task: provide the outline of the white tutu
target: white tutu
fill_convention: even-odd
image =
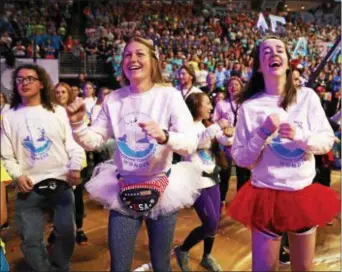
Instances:
[[[103,204],[105,208],[117,211],[125,215],[137,217],[142,216],[155,219],[161,215],[166,215],[174,212],[186,207],[191,207],[199,195],[201,190],[200,186],[198,182],[202,176],[202,170],[197,167],[192,162],[181,162],[171,167],[171,172],[169,178],[169,183],[160,199],[154,208],[147,212],[136,212],[133,210],[126,207],[122,202],[119,195],[120,189],[117,177],[116,167],[114,164],[113,160],[98,165],[94,170],[92,178],[87,182],[85,186],[90,195],[91,198]]]

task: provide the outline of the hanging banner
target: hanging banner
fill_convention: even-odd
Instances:
[[[298,40],[298,41],[292,54],[292,59],[296,59],[297,57],[301,56],[303,57],[307,55],[308,51],[308,43],[306,38],[304,37],[300,37]]]
[[[271,28],[272,32],[276,32],[277,24],[278,23],[280,23],[284,25],[286,24],[286,21],[284,17],[277,16],[273,15],[269,15],[269,18],[271,22]]]
[[[261,12],[259,15],[259,18],[257,24],[257,28],[258,28],[264,31],[268,30],[268,26],[266,21],[265,18]]]
[[[276,32],[277,27],[278,23],[280,23],[284,25],[286,24],[286,21],[284,17],[272,15],[269,15],[269,17],[271,24],[271,28],[272,32]],[[269,29],[268,25],[265,18],[261,12],[259,15],[259,17],[257,23],[257,28],[265,32],[266,31]]]

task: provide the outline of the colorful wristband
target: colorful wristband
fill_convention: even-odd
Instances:
[[[272,135],[272,132],[269,130],[263,127],[261,127],[260,130],[268,137]]]

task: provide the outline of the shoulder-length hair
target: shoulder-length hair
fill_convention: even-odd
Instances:
[[[179,71],[183,69],[192,77],[192,84],[195,84],[196,80],[196,77],[195,72],[193,68],[193,66],[189,65],[182,65],[179,70]]]
[[[254,50],[253,56],[254,60],[253,64],[252,75],[249,81],[244,89],[241,93],[236,95],[236,101],[240,104],[244,102],[252,97],[256,94],[265,91],[265,85],[264,78],[261,72],[259,72],[260,60],[260,47],[263,42],[269,39],[276,39],[281,41],[285,44],[286,43],[276,36],[267,36],[258,44]],[[297,92],[293,82],[292,75],[292,69],[290,63],[290,56],[289,52],[285,45],[285,50],[288,58],[288,70],[286,73],[286,79],[284,95],[282,102],[280,104],[281,107],[286,110],[288,107],[296,101],[296,96]]]
[[[69,84],[68,84],[64,82],[60,82],[57,84],[56,85],[54,90],[56,91],[57,87],[61,86],[61,87],[65,88],[68,94],[68,96],[67,105],[71,104],[73,102],[74,98],[73,92]],[[60,104],[57,101],[56,97],[56,93],[55,91],[54,101],[56,104]]]
[[[13,94],[11,98],[11,108],[17,109],[22,102],[22,100],[17,88],[16,79],[20,70],[24,69],[33,70],[37,73],[39,80],[44,87],[40,90],[41,101],[41,105],[46,109],[50,111],[54,112],[54,87],[51,79],[49,75],[46,70],[42,67],[34,64],[26,64],[21,66],[20,66],[14,71],[12,80],[13,88]]]
[[[196,120],[199,116],[199,110],[204,97],[210,97],[205,93],[193,93],[189,95],[185,101],[193,117],[193,120]]]
[[[131,38],[130,38],[125,47],[122,54],[122,58],[123,60],[125,56],[124,56],[127,46],[133,42],[137,42],[142,44],[148,47],[152,63],[152,72],[151,79],[153,83],[166,84],[166,82],[162,75],[162,72],[159,61],[159,54],[157,50],[153,45],[151,41],[145,39],[139,36],[135,36]],[[121,67],[122,73],[121,82],[122,86],[126,86],[131,84],[130,83],[124,72],[123,65],[124,60],[121,63]]]

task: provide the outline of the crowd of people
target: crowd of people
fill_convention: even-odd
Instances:
[[[75,244],[87,244],[88,238],[83,229],[84,212],[83,193],[85,187],[91,197],[109,209],[108,240],[111,259],[111,271],[131,271],[135,240],[144,220],[147,226],[153,271],[170,271],[171,249],[178,211],[185,207],[193,207],[201,220],[201,225],[194,228],[174,250],[181,271],[190,271],[189,258],[191,248],[203,240],[204,244],[201,265],[210,271],[223,271],[222,267],[211,254],[221,214],[227,214],[252,229],[252,271],[276,271],[279,262],[290,263],[293,271],[310,271],[313,262],[317,226],[327,225],[340,211],[340,198],[330,187],[330,170],[341,156],[336,147],[340,140],[341,55],[337,54],[327,63],[310,88],[304,86],[324,59],[319,47],[320,41],[331,43],[340,35],[340,27],[315,23],[305,24],[297,14],[287,14],[287,23],[276,36],[265,36],[255,27],[258,13],[252,12],[221,16],[213,16],[196,11],[189,5],[145,7],[142,3],[112,4],[98,2],[84,9],[87,42],[83,46],[89,60],[95,64],[100,57],[110,64],[117,80],[121,82],[121,88],[114,90],[96,85],[81,74],[77,85],[60,82],[53,87],[49,74],[41,67],[31,64],[18,67],[13,74],[13,94],[9,102],[1,92],[1,162],[16,186],[15,222],[22,241],[21,249],[28,264],[35,271],[68,271]],[[50,1],[51,6],[34,13],[37,17],[52,12],[60,19],[55,25],[48,20],[33,31],[53,33],[62,27],[70,16],[68,3],[61,9]],[[50,255],[45,250],[43,216],[47,206],[54,225],[48,238]],[[228,206],[226,199],[232,167],[236,168],[237,194]],[[308,43],[307,54],[291,59],[299,37],[305,37]],[[17,10],[9,4],[10,25],[31,10]],[[6,224],[6,205],[1,205],[1,225]],[[12,42],[6,31],[0,41],[7,44]],[[31,28],[18,24],[12,33]],[[3,183],[0,203],[6,203]],[[36,22],[34,17],[27,18],[33,26]],[[72,37],[68,37],[71,46],[66,48],[72,49]]]

